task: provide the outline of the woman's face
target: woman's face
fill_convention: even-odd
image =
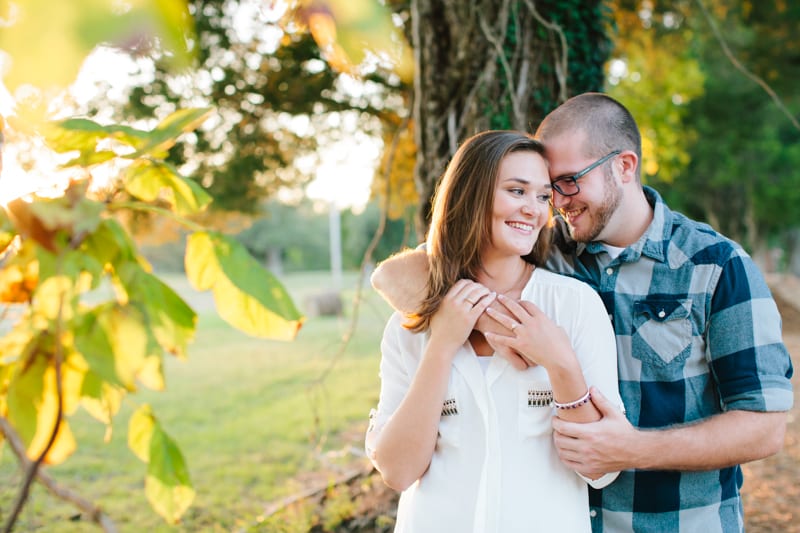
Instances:
[[[549,201],[552,195],[547,165],[540,154],[530,151],[520,151],[507,154],[500,163],[496,184],[491,221],[491,241],[489,250],[484,250],[484,254],[507,256],[524,256],[531,252],[537,240],[541,229],[548,222],[550,211]]]

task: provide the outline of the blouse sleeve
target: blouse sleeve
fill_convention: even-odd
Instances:
[[[595,386],[614,405],[618,406],[621,412],[626,412],[619,393],[616,340],[613,328],[606,309],[597,293],[589,286],[584,284],[581,289],[579,310],[571,336],[572,343],[582,369],[586,383],[590,387]],[[610,472],[595,480],[580,476],[592,487],[598,489],[606,486],[615,480],[620,472]]]
[[[407,352],[409,347],[404,345],[403,338],[412,335],[402,327],[402,315],[396,312],[387,323],[381,343],[381,355],[380,372],[381,386],[379,400],[377,408],[370,411],[368,427],[365,438],[365,450],[369,458],[373,460],[375,444],[384,426],[399,406],[410,386],[412,375],[410,375]]]

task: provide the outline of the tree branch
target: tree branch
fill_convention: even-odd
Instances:
[[[37,469],[35,473],[36,479],[54,496],[75,506],[94,523],[98,524],[108,533],[116,533],[116,528],[110,519],[100,508],[73,491],[61,486],[44,471]],[[29,471],[34,463],[29,460],[26,454],[24,444],[8,420],[0,415],[0,431],[8,442],[12,451],[17,458],[24,470]],[[10,532],[10,528],[5,530]]]
[[[699,7],[721,47],[725,55],[737,70],[756,83],[769,95],[775,104],[787,117],[796,129],[800,130],[800,123],[786,107],[775,92],[762,78],[751,72],[743,65],[739,61],[733,54],[727,44],[713,19],[708,12],[701,0],[696,0]]]
[[[567,98],[568,53],[568,46],[566,38],[563,31],[559,25],[548,21],[541,16],[535,7],[535,3],[531,0],[525,0],[525,3],[533,17],[544,26],[558,35],[562,51],[561,57],[554,58],[555,73],[558,80],[559,88],[559,101],[564,102]]]

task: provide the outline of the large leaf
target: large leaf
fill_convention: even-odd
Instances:
[[[124,389],[112,385],[92,371],[88,371],[84,377],[81,392],[81,405],[91,416],[110,427],[113,418],[118,412],[125,393]]]
[[[116,220],[110,219],[104,219],[96,230],[87,236],[80,249],[83,254],[94,258],[102,265],[110,264],[115,266],[130,262],[135,263],[136,259],[135,243]]]
[[[50,440],[58,418],[59,397],[57,391],[55,369],[45,357],[37,356],[31,365],[24,369],[18,368],[18,372],[10,381],[7,395],[8,419],[17,431],[26,446],[26,453],[31,460],[38,458],[44,450]],[[58,426],[56,437],[43,460],[48,464],[60,464],[76,450],[76,443],[66,419],[62,418]],[[75,372],[64,378],[64,402],[71,404],[79,389],[76,379],[81,379]],[[65,406],[64,412],[68,411],[69,406]]]
[[[212,108],[188,108],[177,110],[167,117],[153,130],[149,133],[143,145],[139,147],[137,151],[126,157],[137,158],[147,155],[152,155],[163,158],[167,150],[173,146],[181,134],[192,131],[201,125],[209,116],[212,112]]]
[[[151,202],[161,198],[169,202],[181,216],[185,216],[194,214],[202,210],[211,202],[211,198],[202,187],[192,180],[181,176],[173,166],[167,163],[144,159],[139,159],[127,168],[124,174],[124,187],[132,195],[146,202]]]
[[[150,446],[156,422],[151,407],[147,404],[141,406],[131,415],[128,428],[128,445],[132,452],[144,463],[149,463],[150,459]]]
[[[145,483],[145,494],[153,509],[169,523],[177,523],[181,517],[191,504],[196,494],[190,480],[187,465],[181,452],[175,443],[162,429],[156,420],[152,435],[150,445],[150,454],[147,475]]]
[[[153,333],[159,345],[166,351],[180,357],[185,357],[188,344],[194,336],[197,319],[196,313],[171,288],[156,277],[142,269],[139,265],[130,262],[119,265],[117,273],[131,303],[136,303],[144,312],[147,317],[147,325]]]
[[[114,124],[105,126],[86,118],[72,118],[62,121],[49,123],[43,130],[45,139],[49,147],[58,152],[80,151],[82,158],[90,158],[92,154],[97,153],[97,145],[100,140],[110,139],[137,149],[144,145],[148,136],[149,132],[128,126]]]
[[[14,0],[15,10],[10,25],[5,24],[0,33],[0,47],[11,56],[11,68],[4,73],[5,85],[13,91],[21,84],[31,84],[45,88],[66,86],[74,80],[86,56],[99,44],[112,44],[124,49],[130,48],[130,43],[146,44],[158,41],[166,52],[165,59],[175,68],[187,67],[194,57],[185,38],[194,31],[186,0],[142,0],[126,3],[123,10],[117,2],[106,0],[72,0],[55,2],[51,0]]]
[[[122,306],[112,303],[99,306],[82,316],[75,333],[76,347],[87,361],[92,371],[112,384],[121,386],[130,391],[135,391],[135,379],[145,362],[148,346],[148,333],[146,329],[144,316],[132,306]]]
[[[185,257],[185,266],[188,279],[196,290],[212,290],[218,312],[222,318],[235,327],[251,335],[282,340],[293,340],[304,320],[285,289],[276,278],[253,258],[241,244],[222,235],[203,232],[196,232],[189,237]]]
[[[146,496],[152,507],[169,523],[176,523],[193,501],[195,492],[191,484],[185,460],[180,450],[172,439],[163,430],[149,405],[145,404],[137,409],[130,418],[128,433],[128,446],[137,457],[148,465],[145,487]]]

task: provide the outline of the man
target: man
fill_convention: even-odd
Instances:
[[[547,267],[587,282],[600,293],[614,326],[617,342],[620,391],[627,412],[623,414],[594,389],[591,398],[604,417],[596,423],[577,424],[553,420],[555,442],[562,460],[577,471],[597,473],[623,471],[614,483],[590,494],[593,531],[726,532],[743,531],[743,510],[739,490],[742,484],[741,464],[777,453],[783,445],[787,411],[792,407],[791,362],[781,336],[780,316],[761,273],[740,246],[703,225],[668,209],[655,190],[640,184],[641,139],[635,120],[621,104],[601,93],[587,93],[570,99],[546,117],[535,135],[545,145],[553,191],[553,206],[561,215],[556,228],[556,249]],[[411,309],[425,271],[424,252],[416,251],[385,261],[373,275],[373,284],[399,309]]]

